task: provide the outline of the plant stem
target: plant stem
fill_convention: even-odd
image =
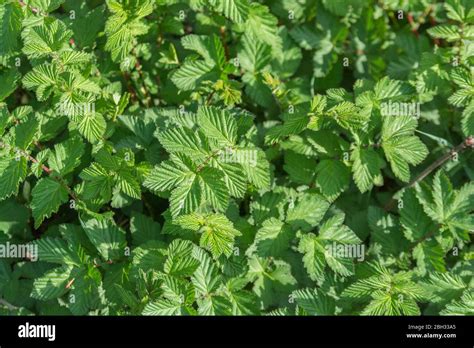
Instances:
[[[206,105],[210,105],[213,95],[214,97],[215,91],[214,89],[208,96],[206,100]]]
[[[144,77],[142,69],[142,65],[136,52],[135,48],[132,49],[132,54],[135,58],[136,62],[135,67],[139,75],[141,81],[142,93],[144,94],[145,100],[145,106],[149,108],[152,97],[151,99],[151,94],[150,94],[146,85],[145,77]]]
[[[229,48],[226,41],[226,29],[225,27],[221,27],[220,29],[220,33],[222,41],[224,48],[225,55],[226,59],[227,62],[228,60],[229,62],[230,56]]]
[[[402,190],[413,187],[420,182],[429,175],[435,170],[441,166],[447,161],[452,158],[456,155],[464,151],[469,148],[474,149],[474,138],[471,136],[469,136],[461,143],[439,158],[431,164],[417,176],[406,186]],[[392,199],[385,205],[384,210],[389,211],[394,207],[396,201],[392,196]]]
[[[461,143],[439,158],[424,170],[407,185],[408,188],[414,186],[421,181],[432,172],[436,169],[442,165],[447,161],[455,156],[455,154],[459,154],[468,148],[473,148],[473,137],[468,137]]]

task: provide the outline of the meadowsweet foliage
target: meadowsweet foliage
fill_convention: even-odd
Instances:
[[[124,0],[0,0],[0,244],[31,245],[38,255],[0,259],[0,314],[132,315],[473,315],[474,299],[472,233],[474,229],[473,143],[474,127],[474,83],[473,72],[474,6],[466,0],[392,2],[374,1]]]

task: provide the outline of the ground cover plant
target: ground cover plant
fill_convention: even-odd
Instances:
[[[474,315],[474,214],[474,69],[474,2],[466,0],[435,1],[421,0],[86,0],[0,0],[0,314],[134,315]]]

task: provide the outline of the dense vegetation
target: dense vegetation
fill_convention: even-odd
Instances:
[[[0,0],[0,245],[32,247],[27,257],[6,255],[0,258],[0,312],[4,314],[143,315],[367,315],[474,314],[474,182],[473,140],[474,128],[474,1],[384,0]]]

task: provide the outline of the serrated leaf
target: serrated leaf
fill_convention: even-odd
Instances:
[[[66,264],[72,266],[76,266],[80,265],[80,261],[78,257],[62,239],[56,238],[50,238],[46,237],[38,240],[34,243],[38,246],[38,256],[40,261],[50,262],[55,263],[62,264]]]
[[[229,197],[228,190],[225,184],[224,179],[224,174],[220,171],[214,168],[206,167],[200,172],[199,177],[199,182],[202,193],[202,199],[207,202],[218,211],[225,211],[228,205],[229,201]]]
[[[55,145],[55,151],[50,156],[48,161],[50,168],[55,171],[59,174],[63,176],[67,175],[75,169],[80,163],[81,157],[84,152],[84,145],[81,140],[77,137],[73,137],[60,144]]]
[[[198,122],[201,128],[208,138],[215,140],[220,146],[234,146],[237,139],[237,124],[233,116],[224,110],[220,110],[213,107],[201,106],[198,111]]]
[[[72,35],[72,31],[68,30],[62,21],[48,17],[44,22],[44,23],[37,26],[33,26],[28,28],[22,32],[22,36],[24,43],[23,52],[31,58],[39,58],[50,55],[62,49]]]
[[[19,73],[17,69],[13,68],[5,71],[0,72],[0,80],[2,81],[2,85],[0,85],[0,101],[3,101],[15,91],[19,82],[21,78],[21,74]]]
[[[81,225],[89,239],[101,255],[106,260],[113,260],[121,258],[125,255],[125,249],[126,245],[125,232],[115,224],[113,220],[103,217],[91,218],[85,217],[80,219]]]
[[[192,212],[196,210],[199,206],[201,204],[202,194],[200,183],[197,177],[194,175],[185,181],[184,181],[171,192],[170,201],[170,210],[173,217],[176,217],[181,214],[187,214]]]
[[[294,237],[294,233],[289,226],[275,218],[271,218],[264,221],[261,228],[257,232],[255,236],[255,242],[258,254],[263,257],[273,256],[277,257],[283,255],[287,249],[288,250],[290,241]]]
[[[218,9],[223,12],[224,15],[231,20],[236,23],[244,23],[248,17],[249,9],[249,4],[247,0],[220,0]]]
[[[334,160],[323,160],[316,166],[317,175],[316,180],[316,184],[320,187],[321,191],[325,196],[332,197],[339,194],[341,192],[349,185],[350,181],[350,169],[340,161]]]
[[[455,25],[451,25],[444,24],[431,28],[427,30],[428,34],[435,38],[438,38],[445,39],[448,41],[455,41],[460,39],[461,37],[460,33],[458,31],[458,27]]]
[[[351,158],[353,162],[352,170],[355,182],[361,193],[371,190],[374,185],[380,186],[383,182],[383,178],[381,174],[381,169],[383,166],[383,160],[375,150],[370,148],[366,149],[359,147],[352,149]]]
[[[43,276],[36,279],[33,284],[33,288],[31,293],[31,297],[40,300],[44,301],[53,299],[57,298],[61,296],[67,292],[66,286],[70,277],[71,272],[71,268],[67,267],[60,267],[46,272]]]
[[[23,14],[19,3],[13,2],[11,3],[2,3],[0,6],[0,56],[8,56],[15,52],[19,49],[19,39],[22,26]]]
[[[203,81],[207,80],[210,74],[214,67],[214,63],[210,63],[203,60],[199,60],[197,61],[187,61],[177,70],[173,73],[171,77],[171,81],[180,89],[184,91],[190,91],[196,89]]]
[[[31,206],[32,212],[35,222],[35,228],[38,228],[42,223],[44,219],[49,217],[54,213],[58,212],[60,206],[68,201],[68,190],[59,182],[51,178],[41,178],[32,190],[32,197]]]
[[[26,178],[27,172],[27,160],[23,157],[16,158],[6,157],[1,156],[0,159],[0,201],[12,195],[16,195],[18,191],[20,183]]]
[[[103,138],[107,126],[106,122],[104,118],[101,114],[93,112],[95,113],[86,113],[83,115],[79,116],[79,120],[77,123],[77,127],[81,135],[85,137],[89,142],[94,143]]]

